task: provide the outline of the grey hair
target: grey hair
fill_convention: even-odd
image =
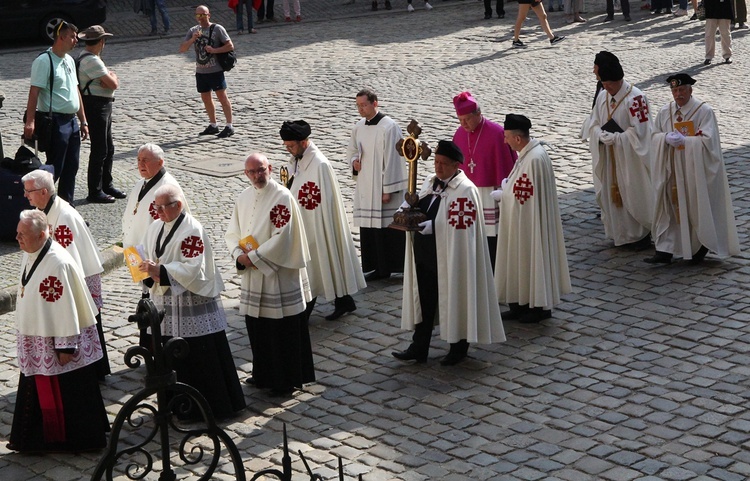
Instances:
[[[165,184],[156,189],[154,193],[154,197],[167,196],[170,202],[180,201],[184,210],[185,200],[182,192],[180,188],[174,185],[170,184]]]
[[[43,211],[35,209],[28,209],[21,212],[19,216],[21,222],[26,222],[30,224],[34,233],[37,234],[48,229],[48,223],[46,214]]]
[[[141,146],[138,150],[138,154],[144,151],[147,151],[156,157],[160,160],[164,160],[164,152],[162,148],[155,144],[151,143],[146,143]]]
[[[37,169],[26,174],[21,179],[23,183],[30,181],[33,183],[34,188],[39,189],[47,189],[50,195],[55,194],[56,192],[53,175],[49,172],[41,169]]]

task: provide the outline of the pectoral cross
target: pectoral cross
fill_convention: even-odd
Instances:
[[[477,164],[474,162],[473,157],[468,165],[468,166],[470,169],[470,173],[474,174],[474,168],[475,168]]]
[[[683,118],[682,117],[681,109],[680,111],[679,107],[675,113],[677,122],[682,122]]]

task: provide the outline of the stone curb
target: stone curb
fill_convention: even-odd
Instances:
[[[113,246],[113,247],[104,251],[100,252],[100,257],[105,271],[101,275],[106,275],[112,271],[124,265],[124,261],[122,253],[122,249],[118,246]],[[0,315],[10,312],[15,310],[16,298],[16,291],[0,290]]]

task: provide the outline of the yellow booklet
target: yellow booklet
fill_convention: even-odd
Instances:
[[[133,282],[139,282],[149,277],[147,272],[143,272],[138,269],[138,267],[143,261],[144,256],[142,246],[131,246],[123,251],[125,262],[129,269]]]
[[[258,248],[259,246],[258,242],[254,238],[252,235],[248,235],[239,241],[239,246],[243,251],[243,252],[247,253]]]
[[[679,122],[674,123],[674,127],[676,131],[680,133],[684,136],[695,136],[695,129],[693,121],[685,121]],[[684,145],[677,147],[678,150],[683,150],[685,149]]]

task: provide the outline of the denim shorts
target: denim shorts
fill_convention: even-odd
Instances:
[[[207,73],[196,73],[196,78],[197,92],[202,93],[220,90],[225,90],[227,87],[224,72],[220,71],[221,72]]]

